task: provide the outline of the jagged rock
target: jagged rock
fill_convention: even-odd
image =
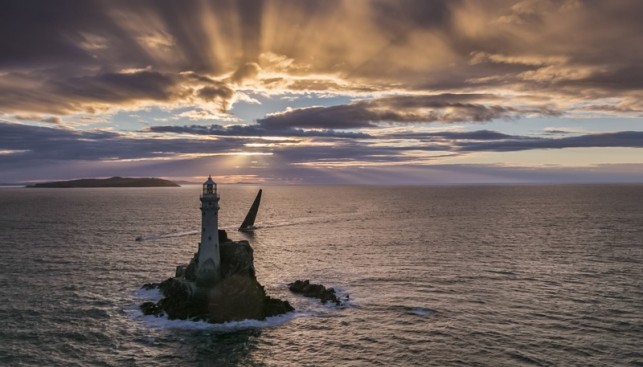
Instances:
[[[157,303],[145,302],[140,306],[144,314],[161,316],[165,313],[169,319],[184,319],[205,320],[213,323],[217,323],[247,319],[263,319],[295,310],[288,302],[268,297],[262,285],[256,280],[253,259],[253,250],[247,241],[232,241],[228,240],[220,243],[221,269],[221,280],[212,287],[197,287],[194,281],[198,258],[196,255],[185,269],[182,276],[167,279],[157,286],[165,297]]]
[[[199,254],[195,253],[193,258],[190,262],[185,269],[184,274],[184,278],[187,280],[192,281],[196,281],[196,273],[198,261],[198,255]]]
[[[267,296],[266,296],[264,300],[264,305],[263,314],[267,317],[275,316],[293,311],[295,310],[288,301],[284,301]]]
[[[144,302],[144,303],[140,305],[140,307],[142,311],[145,315],[150,315],[161,316],[163,312],[163,311],[156,303],[152,302]]]
[[[239,321],[245,319],[262,319],[266,317],[263,313],[263,308],[266,295],[262,286],[253,278],[246,276],[236,274],[225,277],[211,289],[208,294],[208,318],[213,322]]]
[[[312,283],[308,280],[297,280],[294,282],[289,284],[289,288],[291,292],[304,295],[305,297],[318,298],[322,303],[331,302],[335,303],[337,305],[341,305],[340,299],[336,296],[334,288],[327,288],[320,284],[316,284]]]
[[[254,279],[255,277],[255,272],[253,260],[253,249],[246,240],[233,242],[233,241],[224,242],[220,244],[221,274],[223,278],[229,277],[235,275],[247,276]]]
[[[227,235],[227,232],[224,230],[219,229],[218,232],[219,243],[221,244],[226,242],[230,241],[230,240]]]

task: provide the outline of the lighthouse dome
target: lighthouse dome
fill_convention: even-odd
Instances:
[[[210,175],[208,178],[208,179],[203,185],[203,194],[216,194],[217,190],[216,186],[217,186]]]

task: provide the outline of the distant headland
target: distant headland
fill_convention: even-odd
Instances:
[[[88,188],[111,187],[180,187],[180,185],[171,181],[158,178],[134,178],[112,177],[105,179],[81,179],[65,181],[59,181],[39,183],[28,185],[25,187],[34,188]]]

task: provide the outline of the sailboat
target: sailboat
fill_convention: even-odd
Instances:
[[[262,189],[260,189],[254,201],[243,222],[237,231],[248,232],[253,231],[255,227],[254,228],[254,223],[256,218],[260,203],[262,194]]]

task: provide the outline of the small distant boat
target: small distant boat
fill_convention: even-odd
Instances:
[[[143,239],[143,236],[137,236],[135,239],[135,241],[139,242],[143,241],[144,237]]]
[[[260,189],[254,201],[243,222],[237,231],[248,232],[255,230],[254,223],[256,218],[260,203],[262,194],[262,190]]]

